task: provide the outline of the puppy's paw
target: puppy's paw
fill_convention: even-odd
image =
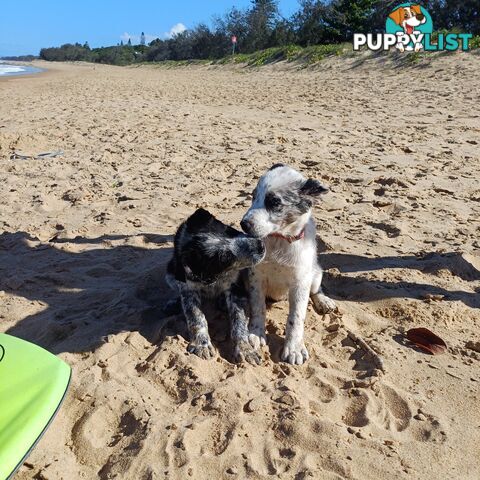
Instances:
[[[208,336],[199,335],[190,342],[187,348],[187,351],[196,355],[204,359],[208,359],[212,358],[215,354],[215,350]]]
[[[266,345],[266,340],[265,331],[262,329],[251,329],[248,338],[250,344],[255,350],[259,350],[262,346]]]
[[[239,363],[247,362],[253,365],[260,365],[262,360],[261,359],[260,352],[252,346],[249,342],[241,340],[235,345],[234,354],[234,362]]]
[[[300,343],[296,344],[292,342],[286,342],[283,350],[281,356],[281,360],[282,360],[293,365],[300,365],[307,361],[309,357],[308,352],[304,344]]]
[[[321,293],[311,294],[311,298],[314,309],[319,315],[323,315],[337,310],[337,307],[335,303],[332,299]]]

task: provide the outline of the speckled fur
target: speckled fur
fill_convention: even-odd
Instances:
[[[281,356],[282,360],[292,364],[303,364],[308,358],[308,352],[304,343],[304,323],[309,297],[311,298],[316,311],[323,313],[336,309],[335,303],[322,293],[321,286],[323,272],[317,260],[315,224],[311,214],[311,209],[314,199],[329,190],[315,180],[305,179],[300,173],[289,167],[282,165],[275,165],[261,177],[255,189],[252,205],[242,220],[242,228],[248,233],[265,239],[266,255],[264,262],[249,270],[248,278],[251,314],[249,341],[255,349],[265,344],[265,319],[266,315],[265,298],[269,297],[275,300],[279,300],[287,296],[289,301],[289,314],[287,319],[285,344]],[[304,237],[291,243],[284,238],[272,237],[272,233],[288,236],[297,236],[304,230]],[[273,206],[272,197],[276,199],[277,204]]]
[[[260,355],[249,343],[247,310],[248,302],[243,284],[242,270],[247,269],[262,260],[265,252],[263,242],[243,234],[221,223],[203,209],[199,209],[180,226],[175,236],[173,257],[168,265],[166,279],[171,287],[179,292],[182,306],[190,336],[188,351],[206,359],[214,356],[215,351],[210,339],[207,321],[202,310],[202,301],[206,299],[216,299],[223,296],[231,326],[230,334],[234,347],[234,359],[239,362],[246,361],[255,364],[260,364]]]

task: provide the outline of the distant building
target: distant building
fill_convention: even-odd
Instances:
[[[143,31],[141,34],[140,40],[140,44],[144,46],[146,43],[145,35]]]

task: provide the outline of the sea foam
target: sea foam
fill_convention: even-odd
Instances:
[[[17,73],[20,72],[25,71],[25,67],[11,65],[5,64],[0,64],[0,75],[5,75],[13,73]]]
[[[14,65],[0,62],[0,76],[6,76],[21,75],[33,73],[37,73],[43,70],[34,67],[19,65]]]

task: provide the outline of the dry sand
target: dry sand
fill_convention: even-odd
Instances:
[[[50,73],[26,78],[10,78],[0,82],[0,210],[0,330],[43,345],[72,365],[73,381],[61,412],[15,478],[22,479],[310,479],[480,479],[480,354],[465,346],[468,341],[479,341],[480,323],[480,150],[480,56],[472,53],[430,57],[432,61],[415,66],[378,59],[339,58],[327,60],[314,70],[278,65],[257,70],[225,67],[160,68],[49,64]],[[172,295],[162,280],[176,226],[198,206],[207,207],[221,219],[238,225],[257,179],[273,162],[285,162],[330,185],[333,190],[315,210],[327,292],[337,300],[342,315],[320,317],[309,307],[306,323],[306,343],[312,357],[305,366],[294,367],[278,362],[288,305],[283,301],[268,311],[268,342],[261,367],[233,365],[223,323],[217,319],[211,330],[220,355],[208,362],[188,354],[182,318],[162,318],[160,305]],[[447,354],[432,357],[406,345],[401,330],[426,326],[444,338],[450,348]],[[370,386],[373,363],[347,338],[345,327],[366,339],[384,358],[386,373]],[[39,160],[9,160],[13,150],[30,154],[62,148],[64,157]]]

